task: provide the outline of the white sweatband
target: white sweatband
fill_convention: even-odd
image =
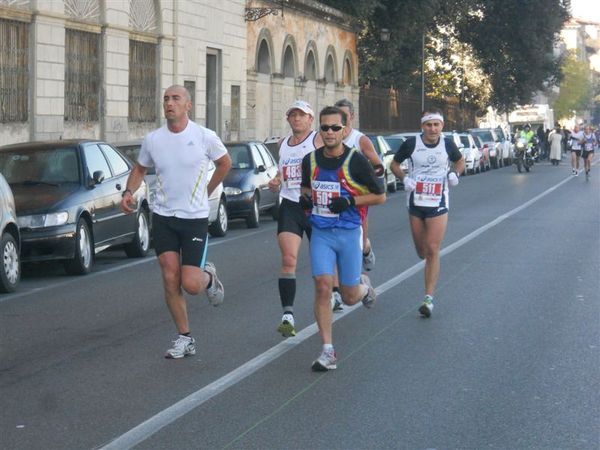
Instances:
[[[424,115],[421,119],[421,124],[431,120],[438,120],[442,122],[444,122],[443,116],[437,113],[432,113],[434,114],[428,114]]]

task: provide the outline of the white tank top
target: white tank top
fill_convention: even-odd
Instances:
[[[417,182],[417,188],[407,198],[407,202],[412,195],[415,206],[432,207],[449,207],[448,196],[448,186],[446,182],[449,163],[449,159],[444,138],[440,137],[438,144],[433,148],[427,147],[423,142],[420,136],[416,136],[415,148],[411,155],[409,167],[409,176]]]
[[[344,143],[349,147],[351,148],[355,148],[360,151],[362,152],[360,145],[360,140],[363,135],[364,137],[364,134],[356,129],[353,129],[351,133],[344,139]]]
[[[311,131],[309,135],[300,143],[295,145],[290,145],[289,141],[292,137],[292,135],[286,137],[281,143],[279,151],[279,171],[282,183],[281,185],[280,196],[294,202],[298,202],[301,192],[302,168],[302,161],[305,155],[315,150],[316,131]]]

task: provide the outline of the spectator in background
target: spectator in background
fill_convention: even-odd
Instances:
[[[561,159],[562,153],[563,136],[561,130],[561,129],[558,125],[554,130],[549,133],[548,140],[550,144],[550,153],[549,157],[552,164],[558,166]]]
[[[540,153],[540,160],[542,160],[546,158],[548,153],[546,136],[543,125],[539,125],[539,126],[536,133],[539,141]]]

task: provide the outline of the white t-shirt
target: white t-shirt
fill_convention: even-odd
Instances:
[[[360,151],[362,152],[360,145],[360,140],[363,135],[364,137],[364,134],[358,130],[357,129],[353,129],[349,135],[344,139],[344,142],[347,146],[351,148],[355,148]]]
[[[148,134],[143,141],[138,161],[143,167],[156,167],[156,195],[154,207],[154,212],[162,216],[185,218],[208,218],[209,210],[207,187],[208,181],[209,161],[218,159],[226,154],[227,150],[217,135],[213,131],[200,126],[189,120],[186,128],[179,133],[172,133],[166,125]]]
[[[290,145],[289,142],[291,135],[285,138],[281,143],[279,151],[279,161],[278,166],[281,177],[282,184],[281,185],[280,196],[294,202],[298,202],[301,194],[302,167],[302,161],[305,155],[315,150],[315,140],[317,135],[317,131],[311,131],[307,137],[300,143],[295,145]]]
[[[571,142],[571,149],[574,150],[581,150],[582,148],[580,143],[578,142],[583,139],[584,135],[583,131],[581,129],[580,131],[572,133],[570,136]]]

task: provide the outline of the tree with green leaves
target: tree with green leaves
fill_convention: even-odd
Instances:
[[[488,103],[502,111],[510,110],[516,104],[529,103],[534,93],[558,82],[561,76],[560,59],[555,57],[553,51],[564,23],[569,17],[570,0],[431,0],[323,0],[321,1],[355,17],[358,30],[358,49],[360,65],[360,82],[383,87],[393,86],[401,92],[417,94],[421,88],[422,41],[425,35],[425,60],[442,58],[449,66],[445,72],[432,71],[426,75],[428,94],[445,94],[438,86],[461,86],[461,95],[470,97],[469,101],[477,104]],[[440,29],[462,44],[489,83],[489,90],[476,91],[478,86],[464,79],[470,72],[457,70],[444,52],[437,51],[431,43],[440,37]],[[380,31],[385,28],[391,31],[390,41],[382,43]]]
[[[585,62],[577,60],[576,55],[571,51],[568,56],[564,59],[562,67],[563,79],[560,86],[560,92],[553,106],[556,121],[572,117],[576,111],[586,110],[590,108],[593,95],[593,88],[590,75],[589,65]]]

